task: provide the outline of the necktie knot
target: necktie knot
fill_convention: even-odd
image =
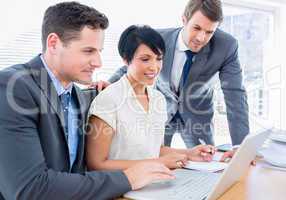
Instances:
[[[188,60],[192,60],[194,54],[191,50],[187,50],[185,51],[184,51],[186,55]]]

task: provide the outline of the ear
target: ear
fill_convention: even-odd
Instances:
[[[184,27],[188,22],[188,21],[185,15],[182,15],[182,20]]]
[[[47,38],[46,42],[47,52],[48,50],[51,54],[55,54],[57,49],[59,46],[60,44],[61,46],[61,41],[59,37],[56,33],[50,33]]]
[[[124,64],[127,66],[129,65],[127,60],[125,59],[123,59]]]

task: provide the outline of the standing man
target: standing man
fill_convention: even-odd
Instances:
[[[84,126],[86,119],[86,112],[89,106],[87,99],[82,96],[81,92],[74,82],[86,84],[91,82],[93,71],[101,66],[100,53],[103,47],[104,31],[108,25],[108,19],[102,14],[93,8],[74,2],[65,2],[50,7],[46,10],[42,26],[42,38],[43,52],[27,63],[13,66],[0,72],[0,108],[1,112],[0,119],[0,199],[13,200],[48,200],[53,199],[58,200],[79,199],[83,200],[92,199],[110,199],[133,189],[138,189],[155,180],[173,178],[169,170],[164,166],[158,163],[145,163],[134,166],[124,171],[100,172],[86,172],[84,147],[85,143],[85,133]]]
[[[164,57],[162,70],[155,87],[165,95],[167,101],[168,115],[168,122],[166,126],[165,141],[165,145],[170,145],[173,136],[176,131],[180,133],[187,147],[191,147],[196,145],[203,141],[209,144],[213,144],[213,126],[212,121],[214,113],[213,106],[213,89],[210,80],[218,72],[227,110],[227,117],[231,138],[234,145],[240,144],[249,131],[248,108],[246,92],[242,82],[242,70],[238,58],[238,43],[232,36],[217,28],[223,19],[222,4],[220,0],[190,0],[186,6],[182,17],[183,27],[179,28],[164,29],[158,30],[164,39],[166,44],[166,53]],[[126,70],[125,66],[119,69],[108,81],[112,82],[116,81]]]

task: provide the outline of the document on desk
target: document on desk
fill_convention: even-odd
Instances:
[[[281,171],[286,171],[286,168],[282,167],[278,167],[271,164],[267,162],[262,162],[261,165],[262,167],[276,170]]]
[[[268,163],[274,166],[286,169],[286,156],[285,158],[286,152],[286,144],[283,142],[269,141],[266,147],[260,149],[259,153],[264,157],[263,159]]]
[[[210,172],[215,172],[223,170],[228,166],[228,163],[220,162],[216,161],[206,162],[201,162],[189,161],[187,165],[183,168],[189,169],[201,171]]]
[[[214,155],[212,162],[203,162],[189,161],[187,165],[183,168],[189,169],[201,171],[210,172],[215,172],[223,170],[228,166],[228,163],[223,162],[219,162],[220,159],[222,155],[222,153],[218,152]]]

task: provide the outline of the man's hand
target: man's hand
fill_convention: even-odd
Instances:
[[[102,91],[104,89],[110,85],[111,83],[107,81],[102,81],[103,80],[99,81],[93,82],[87,87],[90,89],[97,89],[98,92]]]
[[[185,154],[177,153],[172,153],[159,157],[159,161],[169,168],[172,169],[185,167],[184,166],[187,164],[188,160],[187,156]]]
[[[214,154],[216,150],[214,146],[210,145],[200,145],[196,146],[191,149],[187,150],[187,155],[189,160],[196,161],[205,162],[209,162],[211,161]]]
[[[220,160],[220,162],[229,162],[229,161],[233,156],[235,153],[236,149],[230,151],[228,151],[224,153]]]
[[[238,148],[234,148],[233,150],[225,152],[221,158],[220,162],[229,162],[234,155]],[[254,160],[252,160],[251,165],[255,166],[256,165],[256,161]]]
[[[153,162],[149,161],[151,162],[145,162],[139,163],[123,171],[127,177],[132,188],[132,190],[136,190],[141,188],[153,182],[153,181],[174,179],[175,178],[171,171],[165,166],[161,163],[157,162]]]

